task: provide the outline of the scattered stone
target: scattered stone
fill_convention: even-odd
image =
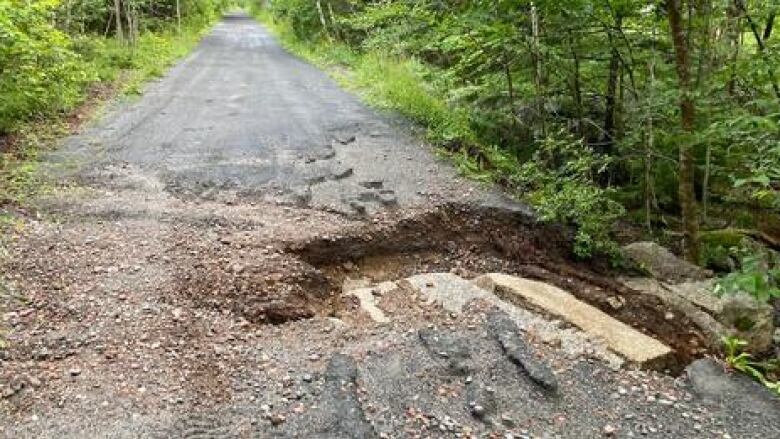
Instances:
[[[350,144],[356,140],[356,136],[352,135],[348,135],[344,136],[340,136],[336,137],[337,142],[338,142],[344,145]]]
[[[473,404],[470,404],[470,410],[473,416],[479,419],[483,419],[486,413],[485,408],[481,405],[475,403],[471,403]]]
[[[355,297],[359,300],[360,308],[369,315],[371,319],[378,323],[386,323],[390,321],[383,310],[378,307],[376,303],[376,295],[375,290],[390,291],[396,288],[396,284],[393,282],[385,282],[371,287],[363,288],[359,288],[348,292],[348,294]]]
[[[512,417],[508,414],[504,413],[506,414],[502,414],[501,419],[502,424],[506,427],[508,428],[512,428],[516,427],[516,423]]]
[[[10,386],[5,386],[7,387],[4,387],[1,394],[3,399],[7,399],[12,397],[13,396],[17,393],[16,389]]]
[[[617,429],[613,426],[610,424],[606,424],[608,425],[605,425],[602,431],[605,437],[611,437],[615,436]]]
[[[31,387],[36,388],[40,387],[42,385],[42,381],[38,378],[34,376],[30,376],[28,379],[28,382]]]
[[[379,180],[371,180],[367,181],[360,182],[361,186],[362,186],[368,189],[382,189],[383,187],[383,181]]]
[[[278,413],[274,413],[269,416],[269,419],[272,425],[277,426],[282,424],[286,421],[286,417],[283,415]]]
[[[80,375],[82,372],[80,368],[73,368],[69,369],[68,373],[71,377],[75,377]]]
[[[607,299],[608,304],[614,309],[617,310],[621,309],[624,305],[626,300],[621,297],[615,296],[609,296]]]
[[[337,180],[343,179],[349,177],[353,174],[353,168],[349,167],[342,167],[338,168],[335,168],[332,172],[332,177]]]

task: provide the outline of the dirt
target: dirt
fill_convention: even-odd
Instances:
[[[9,233],[0,303],[8,347],[0,350],[0,436],[12,438],[75,437],[483,437],[594,437],[609,427],[639,435],[738,437],[734,426],[767,438],[778,426],[761,422],[765,415],[700,404],[682,378],[651,372],[616,370],[587,355],[571,358],[524,329],[510,331],[528,339],[521,355],[489,330],[490,306],[475,302],[460,316],[399,290],[379,300],[393,318],[387,326],[376,325],[340,294],[345,278],[393,279],[430,271],[453,271],[467,278],[494,271],[518,274],[554,283],[626,322],[654,334],[677,349],[680,364],[704,353],[691,323],[679,315],[669,319],[660,303],[619,286],[605,268],[572,260],[566,230],[537,223],[528,207],[509,201],[494,190],[464,180],[394,119],[370,111],[317,70],[284,52],[261,27],[246,17],[235,16],[219,24],[195,52],[133,103],[118,103],[105,118],[69,139],[41,165],[56,190],[34,201],[34,210],[17,211],[17,227]],[[562,393],[547,395],[518,368],[518,358],[531,355],[551,364]],[[443,339],[442,352],[457,352],[472,377],[454,374],[431,337]]]
[[[399,279],[416,273],[452,271],[469,278],[486,272],[503,272],[545,281],[563,288],[620,320],[662,340],[674,348],[677,359],[674,370],[678,372],[692,360],[707,354],[707,342],[694,323],[684,316],[669,316],[670,310],[660,300],[634,291],[613,280],[610,273],[596,264],[577,263],[569,252],[569,242],[564,230],[534,222],[510,209],[449,205],[433,211],[403,219],[386,227],[364,226],[339,238],[320,239],[291,245],[291,250],[327,273],[335,291],[346,277],[364,276],[376,281]]]

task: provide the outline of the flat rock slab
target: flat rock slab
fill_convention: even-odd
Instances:
[[[476,285],[495,291],[501,297],[511,302],[521,305],[529,305],[544,312],[561,318],[593,336],[603,339],[611,349],[631,362],[646,368],[656,368],[664,365],[672,353],[672,349],[660,342],[609,316],[598,309],[579,300],[569,293],[554,286],[540,282],[503,274],[494,273],[482,276],[474,281]]]
[[[669,284],[650,278],[632,278],[621,280],[625,285],[643,293],[654,295],[688,317],[709,336],[711,347],[717,349],[722,345],[721,337],[728,334],[735,335],[748,342],[747,351],[754,353],[761,353],[770,349],[775,328],[773,320],[775,312],[771,305],[758,302],[747,294],[727,294],[720,298],[714,294],[715,280],[686,282],[675,284]],[[746,327],[742,327],[746,321],[753,323]]]
[[[705,280],[712,277],[713,273],[677,257],[667,249],[653,242],[637,242],[626,245],[622,248],[623,254],[639,265],[654,277],[667,282],[676,283],[694,280]]]
[[[428,297],[430,301],[440,303],[445,310],[455,313],[460,313],[469,302],[475,299],[485,299],[495,303],[495,297],[489,292],[462,278],[454,274],[448,273],[429,273],[418,275],[399,281],[399,285],[409,287]]]

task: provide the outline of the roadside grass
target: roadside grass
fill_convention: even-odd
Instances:
[[[140,94],[143,86],[148,80],[163,75],[168,68],[191,51],[208,26],[185,26],[180,34],[172,30],[160,33],[147,33],[140,36],[134,45],[125,45],[111,38],[93,37],[83,37],[73,40],[74,49],[81,57],[84,70],[90,73],[90,80],[81,91],[81,98],[70,107],[53,114],[42,115],[30,121],[17,123],[8,135],[8,145],[0,156],[0,216],[5,216],[4,224],[9,223],[9,206],[24,206],[34,196],[44,193],[50,189],[38,173],[39,159],[42,153],[56,145],[59,139],[71,133],[98,114],[106,103],[119,96],[131,96]]]

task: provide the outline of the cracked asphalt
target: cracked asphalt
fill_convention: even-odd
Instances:
[[[121,106],[85,134],[70,139],[51,161],[65,175],[75,173],[82,179],[102,181],[114,179],[107,164],[133,168],[135,183],[148,185],[149,190],[162,190],[182,198],[193,197],[204,199],[232,197],[259,202],[280,202],[298,206],[309,206],[349,214],[370,214],[382,209],[425,204],[434,199],[467,199],[475,189],[454,178],[453,168],[441,164],[401,122],[368,109],[319,70],[284,51],[262,26],[244,15],[226,16],[185,61],[173,68],[165,78],[149,87],[138,102]]]
[[[100,119],[63,143],[41,166],[55,189],[34,202],[37,214],[20,217],[1,270],[9,294],[0,296],[8,347],[0,350],[0,437],[15,438],[451,438],[524,438],[655,437],[770,438],[780,431],[778,411],[773,399],[703,400],[696,387],[716,395],[722,388],[748,396],[758,392],[752,382],[721,387],[721,366],[702,367],[698,380],[611,367],[585,348],[573,354],[522,319],[509,319],[477,300],[458,316],[405,289],[392,290],[376,300],[390,316],[390,323],[377,325],[341,295],[341,286],[326,276],[335,270],[349,278],[382,281],[383,273],[453,271],[477,273],[516,268],[492,247],[482,252],[473,236],[455,237],[436,231],[461,211],[475,231],[488,222],[464,209],[435,210],[441,204],[476,204],[503,209],[529,228],[534,225],[527,207],[507,202],[499,193],[460,178],[399,119],[370,110],[317,69],[285,52],[265,29],[247,16],[236,14],[224,18],[193,52],[134,101],[117,103]],[[348,251],[351,242],[336,241],[350,234],[364,259],[327,254],[329,247]],[[526,227],[515,236],[527,254],[540,250]],[[362,251],[379,240],[392,258]],[[313,244],[317,255],[308,259],[291,250]],[[434,224],[415,230],[415,222],[429,212]],[[435,256],[421,244],[440,237]]]

